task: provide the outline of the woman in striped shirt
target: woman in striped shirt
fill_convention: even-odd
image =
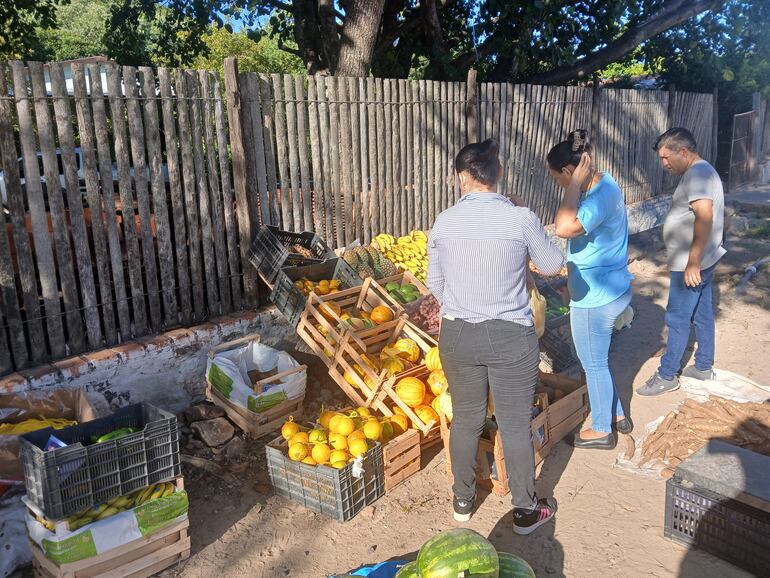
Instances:
[[[631,302],[631,276],[627,268],[627,253],[628,231],[626,210],[623,195],[618,185],[608,173],[600,173],[593,166],[591,159],[592,149],[585,130],[572,131],[567,140],[555,145],[546,158],[551,177],[566,190],[555,221],[557,235],[567,239],[567,262],[571,303],[570,319],[572,335],[577,353],[586,374],[593,424],[574,438],[575,448],[600,449],[614,449],[616,441],[612,429],[612,422],[621,433],[631,433],[633,426],[630,418],[626,417],[608,366],[608,354],[615,321]]]
[[[442,317],[439,344],[440,357],[447,379],[453,407],[450,448],[453,478],[454,516],[457,521],[469,521],[475,497],[475,465],[479,438],[485,427],[489,389],[494,400],[496,421],[502,435],[506,463],[510,464],[509,483],[514,510],[514,532],[528,534],[553,517],[557,506],[552,500],[536,498],[534,487],[534,459],[530,425],[539,361],[539,350],[530,307],[526,281],[529,258],[546,274],[556,274],[563,265],[563,253],[547,236],[539,220],[529,209],[517,206],[495,190],[501,171],[496,141],[489,140],[465,146],[456,157],[455,166],[462,189],[462,200],[438,215],[429,237],[428,286],[441,304]]]

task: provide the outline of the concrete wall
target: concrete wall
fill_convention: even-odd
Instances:
[[[157,336],[148,337],[125,343],[115,347],[71,357],[51,364],[46,364],[0,378],[0,394],[63,386],[85,388],[90,401],[102,412],[132,403],[146,402],[171,411],[179,411],[204,395],[206,356],[211,347],[253,333],[259,333],[264,344],[275,345],[284,340],[295,341],[294,331],[273,307],[262,311],[246,311],[213,319],[194,327],[176,329]]]

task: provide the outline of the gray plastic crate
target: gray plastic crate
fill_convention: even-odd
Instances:
[[[335,254],[319,236],[311,232],[304,232],[298,233],[282,230],[276,227],[264,224],[259,230],[252,241],[249,253],[249,259],[265,283],[272,285],[283,267],[316,264],[330,258],[335,258]],[[294,245],[298,245],[308,250],[313,257],[304,257],[292,250]]]
[[[314,466],[290,460],[286,455],[287,442],[280,436],[266,446],[267,462],[272,485],[277,494],[297,502],[309,509],[323,514],[342,522],[350,520],[367,506],[371,504],[384,494],[384,473],[382,447],[378,442],[366,453],[363,462],[364,475],[359,478],[353,477],[351,463],[340,469],[322,465]]]
[[[23,464],[28,498],[50,519],[56,520],[151,484],[171,480],[181,474],[179,447],[179,427],[175,415],[145,403],[140,403],[117,409],[111,416],[57,430],[50,428],[34,431],[20,436],[21,449],[20,454]],[[115,440],[94,444],[91,439],[125,427],[135,427],[141,430]],[[45,452],[44,448],[52,434],[69,446]]]

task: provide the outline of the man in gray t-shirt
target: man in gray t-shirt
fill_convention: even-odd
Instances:
[[[673,128],[660,136],[654,147],[665,170],[671,174],[683,176],[673,195],[672,206],[664,222],[663,235],[666,247],[670,274],[670,285],[666,316],[668,335],[666,350],[658,370],[636,393],[645,396],[657,395],[679,388],[678,375],[689,339],[691,321],[695,326],[697,346],[694,365],[685,369],[681,375],[703,380],[712,379],[713,373],[715,330],[712,301],[712,283],[714,270],[718,261],[726,252],[722,245],[724,213],[724,197],[722,183],[715,169],[698,154],[696,143],[689,130],[682,128]]]

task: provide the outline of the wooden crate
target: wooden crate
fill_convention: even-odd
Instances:
[[[296,421],[302,417],[303,411],[304,394],[298,398],[287,400],[260,413],[256,413],[229,400],[215,387],[207,380],[206,397],[210,401],[224,410],[230,420],[251,437],[255,439],[271,433],[277,430],[289,416],[293,416]],[[301,365],[290,370],[276,374],[260,380],[253,381],[251,385],[256,394],[262,393],[266,385],[276,382],[295,373],[307,370],[307,366]],[[260,340],[259,334],[252,334],[239,339],[222,344],[211,349],[209,355],[212,359],[218,353]]]
[[[190,551],[190,539],[188,535],[189,519],[161,529],[149,535],[85,560],[59,566],[45,556],[37,544],[31,543],[35,576],[39,578],[147,578],[189,557]]]
[[[549,443],[552,445],[557,443],[584,421],[588,414],[588,396],[587,387],[583,381],[560,375],[540,372],[539,380],[549,386],[562,391],[567,395],[549,404],[548,415]]]
[[[426,382],[429,373],[424,363],[388,378],[384,372],[377,373],[362,359],[362,354],[377,358],[384,347],[402,337],[407,337],[416,342],[424,355],[437,345],[436,341],[405,319],[401,318],[358,334],[358,339],[353,339],[351,335],[344,336],[342,343],[334,357],[329,370],[330,375],[350,398],[359,406],[373,407],[385,415],[393,415],[392,405],[398,405],[415,426],[425,435],[437,424],[435,422],[425,423],[395,393],[395,384],[401,379],[409,376],[418,378]],[[358,365],[364,373],[363,379],[354,369],[354,365]],[[346,373],[356,386],[350,384],[345,377]]]
[[[420,445],[421,435],[418,430],[410,429],[390,441],[383,446],[383,459],[385,474],[385,491],[388,492],[402,482],[409,478],[420,470],[421,447]]]
[[[480,438],[478,447],[476,468],[477,476],[477,485],[499,495],[505,495],[509,493],[507,468],[503,449],[502,440],[499,429],[488,432]],[[533,432],[533,445],[535,462],[535,466],[543,461],[552,447],[548,425],[548,399],[546,394],[536,394],[543,409],[531,422],[531,428]],[[442,414],[440,418],[441,422],[441,438],[444,444],[446,465],[448,474],[452,476],[450,449],[450,425]],[[534,433],[542,430],[543,441]]]
[[[422,296],[430,295],[431,293],[424,283],[418,279],[412,272],[399,270],[400,272],[394,275],[377,280],[376,283],[383,288],[386,293],[385,287],[388,283],[393,282],[397,283],[400,285],[407,283],[414,285]]]
[[[321,313],[321,306],[325,303],[336,303],[343,312],[364,311],[369,312],[377,306],[387,306],[394,312],[394,321],[404,314],[403,307],[399,304],[381,287],[372,278],[367,278],[360,287],[354,287],[323,296],[312,293],[308,296],[305,308],[296,329],[298,335],[308,346],[327,366],[331,365],[335,354],[345,336],[363,346],[362,336],[369,330],[357,331],[344,325],[341,318],[332,311],[328,310],[329,319]]]

